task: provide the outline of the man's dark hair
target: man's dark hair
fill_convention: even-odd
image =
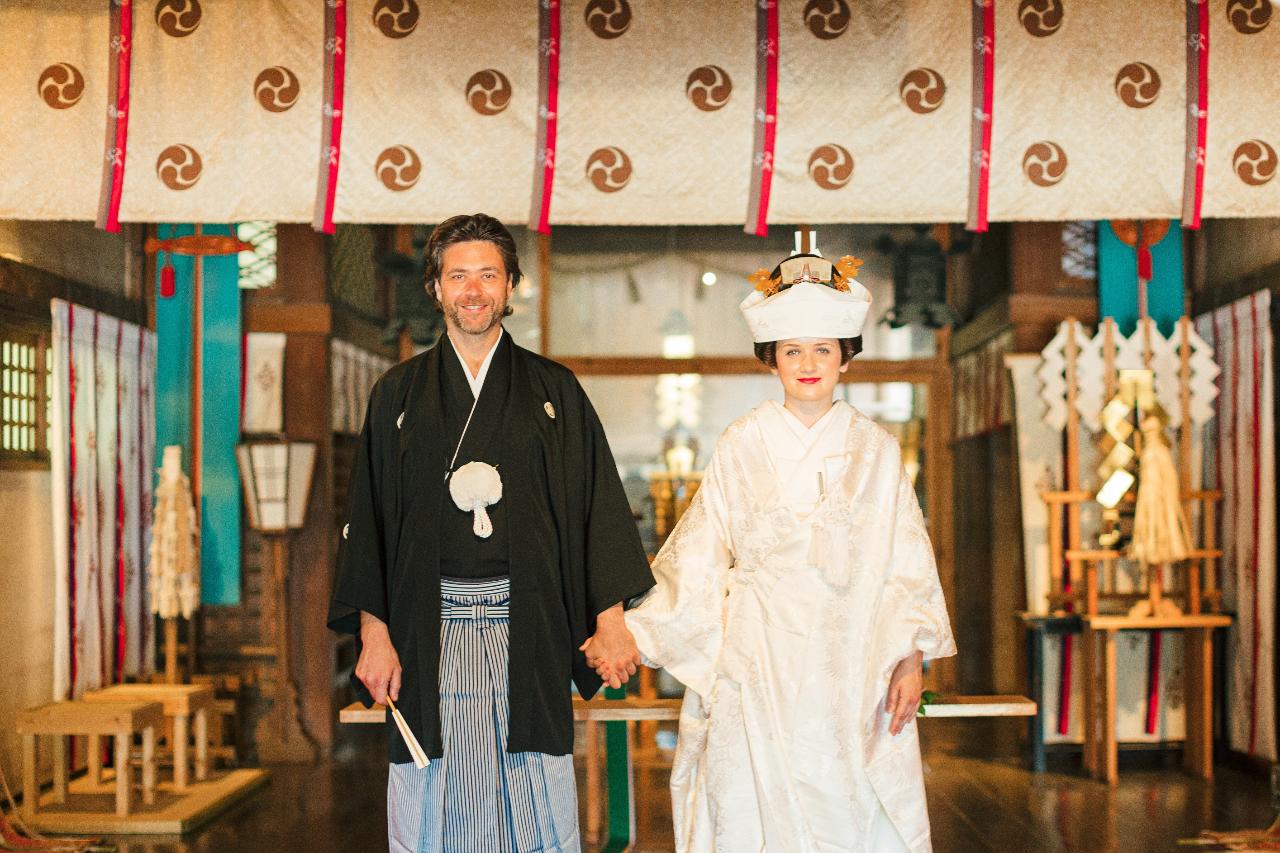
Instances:
[[[777,341],[754,343],[754,353],[756,358],[773,370],[777,365],[776,357]],[[841,365],[847,364],[850,360],[861,352],[863,347],[861,335],[851,338],[837,339],[841,354]]]
[[[454,216],[439,224],[430,235],[426,247],[424,283],[429,294],[439,310],[441,306],[436,298],[434,285],[438,283],[442,270],[444,251],[450,246],[461,243],[477,241],[493,243],[499,251],[510,281],[514,285],[519,283],[522,277],[515,241],[508,229],[498,219],[482,213]],[[513,309],[508,305],[504,316],[510,316]]]

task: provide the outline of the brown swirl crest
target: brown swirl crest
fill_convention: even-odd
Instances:
[[[597,37],[604,39],[615,39],[625,34],[631,25],[633,14],[628,0],[589,0],[584,11],[584,19],[587,26]]]
[[[942,105],[946,90],[945,81],[937,71],[926,67],[921,67],[909,71],[902,79],[899,89],[900,98],[910,110],[918,114],[927,114],[936,110]]]
[[[846,0],[808,0],[803,11],[803,18],[806,26],[815,37],[825,40],[831,40],[839,37],[847,31],[851,17],[850,8]]]
[[[686,81],[686,95],[697,109],[707,112],[717,111],[728,104],[733,88],[732,80],[726,70],[716,65],[705,65],[692,70]]]
[[[481,115],[489,116],[501,113],[509,106],[513,93],[512,87],[508,78],[497,69],[485,69],[475,73],[468,79],[465,89],[466,98],[471,107]]]
[[[1021,0],[1018,11],[1019,21],[1030,35],[1037,37],[1047,37],[1057,33],[1063,23],[1065,12],[1062,0]]]
[[[1253,139],[1240,144],[1232,155],[1232,167],[1241,181],[1250,186],[1261,186],[1269,182],[1275,177],[1279,163],[1275,149],[1265,141],[1258,139]]]
[[[79,102],[84,93],[85,83],[84,77],[76,67],[68,63],[62,62],[48,67],[40,74],[37,84],[37,90],[43,101],[50,107],[56,109],[68,109]]]
[[[156,161],[156,175],[168,189],[179,191],[189,189],[197,183],[202,173],[203,164],[199,153],[191,146],[184,144],[174,144],[161,151]]]
[[[1067,155],[1060,145],[1051,141],[1040,141],[1029,146],[1024,154],[1022,165],[1024,173],[1033,184],[1043,187],[1050,187],[1060,182],[1064,176],[1068,163]]]
[[[422,164],[420,158],[412,148],[404,145],[396,145],[384,149],[378,156],[375,163],[375,173],[381,182],[387,189],[397,192],[405,191],[415,186],[421,175]]]
[[[188,36],[195,32],[202,20],[202,8],[199,0],[160,0],[155,9],[154,16],[156,24],[169,36],[179,38]]]
[[[286,111],[295,105],[300,95],[300,83],[296,75],[285,66],[275,66],[263,70],[257,76],[254,83],[254,92],[257,102],[267,111],[277,113]]]
[[[854,169],[854,159],[847,149],[837,144],[831,143],[817,147],[811,154],[808,161],[808,173],[812,180],[820,187],[827,190],[835,190],[846,186],[851,180]]]
[[[594,150],[587,160],[585,172],[588,179],[598,191],[608,193],[617,192],[626,187],[632,176],[632,164],[627,154],[615,145]]]
[[[1122,67],[1115,78],[1114,85],[1116,94],[1125,105],[1137,109],[1148,107],[1156,101],[1161,87],[1161,79],[1154,67],[1144,62],[1132,62]]]
[[[372,23],[384,36],[394,39],[405,38],[414,32],[420,20],[420,10],[416,0],[377,0],[372,11]]]
[[[1273,8],[1271,0],[1228,0],[1226,7],[1226,12],[1228,19],[1232,25],[1239,33],[1247,35],[1257,34],[1266,28],[1270,22],[1273,14]]]

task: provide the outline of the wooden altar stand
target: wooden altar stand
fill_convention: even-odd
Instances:
[[[1081,525],[1081,506],[1096,500],[1095,493],[1081,487],[1079,434],[1080,418],[1077,408],[1077,362],[1079,347],[1073,335],[1065,347],[1066,412],[1064,467],[1065,489],[1041,492],[1047,506],[1050,587],[1048,597],[1051,616],[1079,615],[1083,627],[1084,701],[1084,768],[1090,776],[1113,785],[1118,782],[1118,747],[1116,735],[1116,635],[1123,630],[1179,630],[1185,633],[1186,736],[1183,768],[1202,779],[1212,779],[1213,630],[1231,625],[1231,616],[1216,612],[1222,597],[1217,585],[1217,562],[1223,555],[1216,542],[1216,510],[1223,493],[1191,488],[1193,426],[1190,413],[1190,321],[1184,316],[1179,322],[1180,398],[1181,420],[1178,427],[1179,498],[1194,529],[1198,505],[1198,528],[1190,531],[1194,546],[1179,565],[1182,583],[1166,589],[1166,574],[1174,571],[1174,565],[1145,566],[1144,590],[1123,593],[1116,589],[1114,566],[1126,554],[1110,547],[1084,547]],[[1106,320],[1104,400],[1113,400],[1118,389],[1112,321]]]

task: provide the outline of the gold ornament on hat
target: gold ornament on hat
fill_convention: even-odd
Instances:
[[[862,260],[850,255],[844,255],[836,262],[833,277],[833,285],[838,291],[849,292],[848,281],[855,279],[860,269],[864,264]]]
[[[781,281],[781,277],[773,277],[768,269],[760,268],[748,277],[748,281],[753,285],[754,289],[762,293],[766,298],[774,295],[779,292]]]

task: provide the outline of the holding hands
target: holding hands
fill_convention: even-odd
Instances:
[[[609,687],[617,688],[626,683],[642,662],[633,636],[626,626],[623,613],[623,605],[619,603],[598,615],[596,633],[578,648],[585,653],[588,665],[592,667]]]

